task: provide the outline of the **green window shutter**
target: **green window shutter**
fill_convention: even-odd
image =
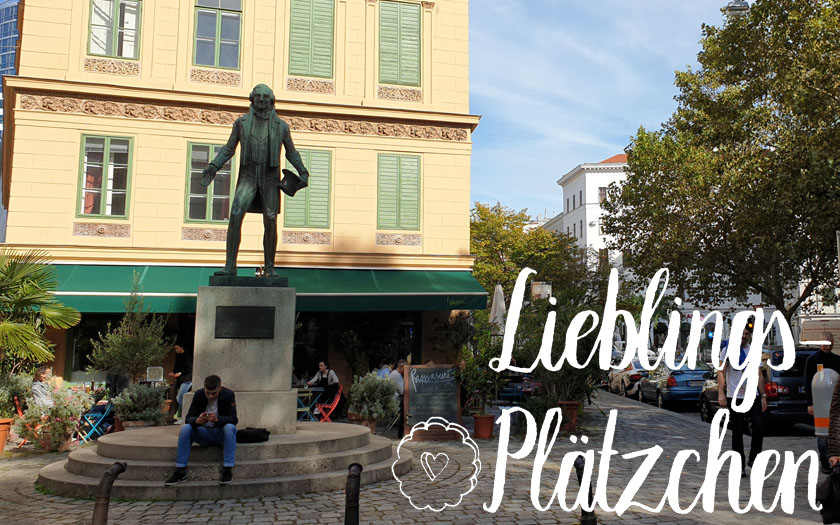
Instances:
[[[332,78],[333,58],[334,0],[293,0],[291,7],[289,73],[296,75]]]
[[[309,164],[310,178],[309,185],[306,189],[308,210],[307,219],[308,228],[328,228],[330,223],[329,211],[330,195],[331,153],[327,151],[311,151],[309,157]]]
[[[400,77],[400,66],[399,61],[400,53],[399,30],[399,4],[394,2],[383,2],[380,5],[379,58],[379,82],[399,85]]]
[[[421,10],[419,4],[400,4],[400,34],[399,51],[400,73],[399,84],[420,86],[421,51],[420,44],[420,24]]]
[[[312,25],[311,66],[311,75],[316,77],[333,78],[333,38],[334,16],[334,0],[313,0]]]
[[[284,201],[284,227],[294,227],[303,228],[307,227],[307,200],[309,188],[306,188],[297,192],[294,197],[285,196]],[[305,167],[311,165],[310,158],[310,152],[306,150],[297,150]],[[286,160],[286,169],[298,174],[296,169]],[[311,184],[312,174],[310,167],[310,182]]]
[[[379,229],[398,229],[399,176],[399,159],[398,155],[379,154],[378,165],[378,218],[377,223]]]
[[[330,203],[331,153],[327,151],[315,150],[298,150],[302,161],[309,171],[309,186],[297,192],[294,197],[285,197],[284,226],[302,228],[328,228],[330,223],[329,207]],[[296,169],[287,160],[286,165],[287,169],[297,173]]]
[[[293,0],[291,5],[290,28],[290,42],[289,73],[297,75],[311,75],[310,45],[312,40],[312,8],[313,0]]]
[[[399,185],[399,228],[409,230],[420,230],[420,159],[416,156],[400,156],[399,161],[400,174]]]
[[[421,18],[421,5],[396,2],[380,1],[379,58],[380,73],[379,80],[381,83],[420,86],[421,50],[421,34],[420,30]]]

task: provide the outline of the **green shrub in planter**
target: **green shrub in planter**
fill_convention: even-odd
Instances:
[[[165,415],[162,411],[162,407],[168,387],[152,387],[144,385],[130,385],[119,395],[113,399],[115,414],[123,421],[149,421],[159,425],[164,423]]]
[[[15,395],[23,408],[27,398],[30,394],[32,379],[31,375],[19,374],[21,375],[10,375],[0,377],[0,418],[9,418],[13,417],[17,414],[14,403]]]
[[[19,435],[34,443],[43,450],[53,451],[68,448],[71,437],[78,425],[82,414],[86,412],[93,404],[92,397],[83,391],[74,391],[69,388],[58,388],[51,391],[53,406],[46,407],[35,404],[31,397],[26,400],[29,407],[25,412],[23,418],[18,418],[16,422],[16,430]]]
[[[348,411],[359,413],[362,419],[387,420],[395,418],[399,412],[399,401],[395,398],[396,386],[389,378],[378,378],[374,372],[363,376],[356,376],[349,397]]]

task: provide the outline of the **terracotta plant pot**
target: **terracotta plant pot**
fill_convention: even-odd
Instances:
[[[359,422],[361,425],[366,427],[370,429],[371,434],[375,434],[377,421],[375,419],[361,418]]]
[[[0,418],[0,453],[2,453],[11,430],[11,425],[13,422],[13,418]]]
[[[558,401],[557,404],[561,408],[562,420],[560,427],[560,431],[566,431],[571,432],[575,431],[576,427],[580,402],[578,401]]]
[[[473,437],[477,439],[491,439],[493,435],[493,426],[494,416],[490,415],[474,415],[474,433]]]
[[[155,421],[131,420],[133,421],[121,421],[124,430],[132,430],[134,429],[151,427],[155,426]]]
[[[348,411],[347,415],[348,421],[349,423],[354,424],[362,424],[361,421],[361,416],[359,413],[351,412]]]

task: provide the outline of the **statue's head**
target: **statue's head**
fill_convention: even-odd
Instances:
[[[265,111],[274,105],[275,101],[275,97],[273,92],[270,87],[264,84],[258,84],[253,89],[249,96],[250,101],[256,110],[261,111]]]

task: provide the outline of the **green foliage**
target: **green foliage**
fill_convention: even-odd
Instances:
[[[163,360],[172,347],[172,341],[163,335],[167,318],[151,314],[145,309],[143,300],[139,293],[139,276],[135,272],[132,292],[126,303],[126,312],[118,327],[113,330],[109,322],[107,332],[99,335],[99,341],[91,340],[93,348],[90,358],[91,363],[90,371],[95,372],[99,371],[128,376],[134,384],[145,377],[147,367],[158,364]]]
[[[378,378],[375,373],[370,373],[363,376],[355,376],[349,398],[348,411],[359,413],[363,419],[390,420],[396,417],[399,412],[399,401],[395,398],[396,386],[389,378]]]
[[[814,2],[810,0],[756,0],[745,17],[729,17],[722,27],[704,26],[699,69],[676,73],[678,109],[660,131],[639,130],[628,147],[628,178],[620,190],[613,188],[606,203],[605,229],[617,239],[612,248],[622,250],[630,267],[640,279],[649,279],[658,268],[669,267],[674,281],[684,288],[695,303],[714,305],[727,298],[758,292],[789,319],[811,296],[835,285],[837,256],[834,233],[840,226],[840,109],[840,11],[835,2]]]
[[[18,372],[38,363],[53,360],[53,345],[44,335],[46,328],[66,329],[79,323],[80,315],[75,309],[62,305],[51,292],[58,288],[54,267],[50,265],[46,252],[37,250],[18,252],[3,247],[0,251],[0,373],[8,374]]]
[[[24,418],[18,418],[15,424],[17,433],[45,451],[55,451],[67,445],[68,441],[77,427],[82,414],[92,406],[93,401],[91,396],[83,391],[76,392],[69,388],[55,388],[51,393],[54,404],[48,407],[36,405],[31,397],[27,399],[28,408],[24,413]]]
[[[27,374],[16,374],[14,375],[4,375],[0,376],[0,418],[9,418],[13,417],[17,414],[14,402],[14,396],[18,398],[19,403],[23,406],[27,398],[30,394],[32,380],[32,376]]]
[[[488,292],[491,298],[496,284],[501,284],[506,297],[510,298],[518,273],[527,266],[537,271],[535,279],[555,283],[553,293],[566,295],[578,301],[583,300],[590,288],[591,277],[586,267],[587,253],[574,245],[574,239],[568,235],[555,233],[542,228],[527,228],[530,220],[526,210],[516,212],[498,203],[492,206],[476,202],[471,212],[471,251],[475,256],[473,275]]]
[[[479,415],[484,415],[484,409],[488,402],[504,385],[504,380],[501,374],[489,367],[489,361],[500,356],[502,339],[491,335],[491,324],[489,323],[487,311],[474,311],[472,319],[474,330],[472,336],[461,349],[460,366],[456,369],[455,374],[466,391],[477,403],[481,411]]]
[[[112,400],[115,411],[122,421],[152,421],[159,425],[163,424],[165,415],[161,409],[166,396],[167,386],[155,387],[134,384],[130,385]]]
[[[528,367],[537,360],[542,343],[543,331],[549,311],[556,311],[556,321],[551,350],[551,362],[556,364],[564,350],[567,330],[574,316],[584,310],[583,306],[559,303],[552,307],[547,300],[539,300],[523,309],[520,316],[513,356],[520,367]],[[542,383],[542,394],[555,401],[581,401],[588,400],[606,374],[599,366],[596,355],[584,369],[577,369],[566,363],[557,371],[548,371],[540,362],[532,373],[533,378]],[[576,350],[577,362],[584,363],[591,352],[598,332],[594,332],[577,341]]]

